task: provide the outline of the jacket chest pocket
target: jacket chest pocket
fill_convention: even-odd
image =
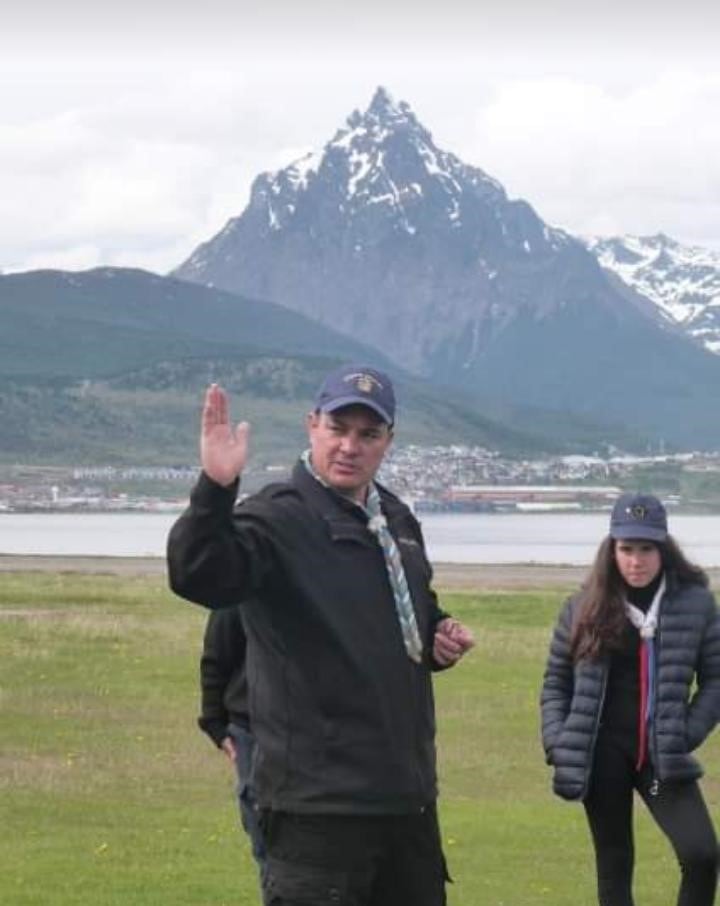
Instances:
[[[360,521],[345,519],[327,519],[334,552],[345,556],[347,573],[343,576],[351,581],[353,576],[364,585],[372,582],[371,576],[381,577],[384,584],[387,580],[384,551],[377,537]],[[421,544],[405,526],[394,525],[392,529],[393,538],[398,549],[421,632],[425,630],[427,619],[427,590],[431,575],[431,570]]]
[[[358,546],[367,549],[380,549],[379,543],[366,526],[357,521],[348,519],[327,519],[330,538],[334,545],[349,547],[356,550]]]

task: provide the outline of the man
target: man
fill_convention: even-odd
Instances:
[[[239,607],[231,607],[211,612],[206,625],[200,662],[201,708],[198,724],[234,766],[237,776],[237,795],[242,826],[250,838],[253,854],[262,875],[264,860],[264,846],[258,825],[251,775],[255,744],[249,725],[247,682],[245,667],[246,641]]]
[[[215,384],[207,390],[202,419],[201,452],[203,472],[192,494],[190,506],[172,528],[167,546],[172,590],[188,599],[217,609],[243,600],[243,621],[248,640],[247,655],[251,723],[258,744],[254,777],[266,850],[265,899],[274,906],[351,902],[357,906],[444,906],[446,873],[437,821],[433,699],[430,670],[453,665],[474,643],[468,630],[439,610],[419,525],[405,504],[373,480],[393,439],[395,396],[389,376],[369,366],[346,366],[327,375],[306,422],[310,445],[286,483],[270,485],[233,508],[247,453],[248,424],[230,425],[226,394]]]

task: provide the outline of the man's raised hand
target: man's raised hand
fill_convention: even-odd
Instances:
[[[230,424],[228,401],[225,391],[218,384],[211,384],[206,391],[202,414],[200,454],[203,471],[213,480],[223,486],[230,486],[244,469],[247,458],[249,427],[248,422],[241,422],[235,428]]]

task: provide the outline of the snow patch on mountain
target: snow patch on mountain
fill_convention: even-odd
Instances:
[[[462,229],[469,193],[497,206],[502,235],[511,234],[501,215],[509,201],[501,184],[477,168],[466,165],[455,156],[436,147],[429,132],[417,119],[407,103],[394,101],[386,89],[379,87],[365,113],[355,110],[322,150],[305,156],[285,169],[260,175],[254,187],[255,203],[268,205],[267,221],[270,231],[277,231],[288,225],[301,208],[301,198],[319,180],[332,184],[342,210],[351,218],[363,216],[363,211],[378,206],[386,208],[400,230],[411,236],[422,230],[422,221],[427,215],[420,202],[433,199],[435,211],[442,211],[446,224],[453,230]],[[568,237],[561,231],[543,226],[542,238],[552,250],[566,244]],[[529,251],[529,237],[515,237],[521,251]]]
[[[379,86],[365,112],[354,110],[323,148],[306,153],[284,168],[259,174],[253,182],[249,206],[242,215],[232,218],[211,241],[201,244],[175,273],[183,278],[252,293],[265,292],[265,287],[248,286],[238,270],[238,237],[250,230],[258,241],[285,233],[314,235],[314,230],[328,231],[358,258],[377,243],[376,237],[402,236],[422,250],[422,242],[446,241],[474,249],[478,260],[484,260],[483,243],[490,243],[487,280],[493,280],[499,260],[506,255],[527,259],[536,254],[548,259],[575,241],[563,231],[544,224],[525,202],[510,200],[501,184],[480,169],[466,164],[453,154],[439,149],[406,102],[396,102],[385,88]]]
[[[714,353],[720,354],[720,252],[682,244],[660,233],[652,236],[629,236],[606,238],[591,237],[585,240],[587,246],[596,256],[601,265],[617,274],[623,281],[655,304],[661,317],[680,326],[692,337]]]

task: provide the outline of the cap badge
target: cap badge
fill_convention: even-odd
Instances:
[[[647,516],[647,509],[643,504],[637,504],[627,509],[628,514],[638,521],[643,521]]]
[[[370,394],[377,390],[382,390],[382,384],[372,375],[365,373],[356,373],[347,376],[345,380],[353,383],[356,389],[360,392]]]

